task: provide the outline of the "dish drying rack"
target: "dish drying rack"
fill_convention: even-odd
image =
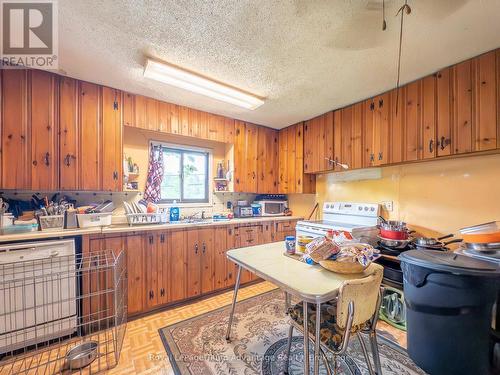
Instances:
[[[100,251],[83,254],[62,256],[0,264],[0,293],[3,297],[3,301],[0,305],[0,374],[61,374],[65,373],[93,374],[108,370],[116,366],[119,360],[126,329],[127,313],[127,287],[125,254],[121,251],[117,256],[111,251]]]
[[[135,213],[131,214],[126,214],[127,221],[130,226],[136,225],[157,224],[161,223],[162,221],[162,214],[158,213]]]

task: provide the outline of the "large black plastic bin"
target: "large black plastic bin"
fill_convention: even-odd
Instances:
[[[492,308],[497,296],[500,272],[498,264],[448,252],[428,250],[413,250],[402,253],[399,257],[404,276],[404,291],[407,308],[407,335],[409,356],[417,365],[430,374],[443,375],[476,374],[489,374],[489,338],[491,330]]]

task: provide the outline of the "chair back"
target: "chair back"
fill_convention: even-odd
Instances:
[[[342,329],[346,328],[348,316],[348,306],[352,300],[354,307],[354,313],[352,325],[353,327],[364,323],[373,317],[376,311],[378,297],[383,274],[383,266],[373,263],[369,267],[374,271],[369,276],[359,279],[346,280],[340,288],[337,303],[337,325]]]

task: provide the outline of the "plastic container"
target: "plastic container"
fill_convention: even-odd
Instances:
[[[285,245],[287,254],[293,255],[294,254],[295,254],[296,247],[295,238],[294,236],[286,236],[285,239]]]
[[[252,212],[253,216],[262,216],[262,208],[261,204],[253,203],[251,204]]]
[[[301,253],[305,253],[307,244],[309,244],[314,238],[315,237],[302,235],[297,237],[297,244],[296,251]]]
[[[404,277],[404,292],[407,309],[407,328],[408,352],[411,359],[426,372],[439,375],[454,374],[489,374],[489,344],[491,325],[492,308],[497,296],[499,284],[500,270],[497,264],[449,252],[430,250],[413,250],[402,253],[399,257]]]
[[[99,227],[106,226],[110,226],[112,221],[112,213],[94,213],[90,214],[78,214],[76,215],[78,223],[79,228]]]
[[[40,216],[38,217],[40,230],[43,231],[61,230],[64,229],[64,215],[51,215],[47,216]]]
[[[169,221],[172,222],[176,222],[180,220],[180,211],[179,207],[175,206],[171,206],[173,207],[170,207]],[[177,202],[175,201],[172,203],[176,204]]]

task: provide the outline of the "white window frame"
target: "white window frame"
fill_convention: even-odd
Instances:
[[[213,149],[174,143],[157,141],[150,141],[150,151],[152,146],[159,146],[167,148],[171,148],[186,151],[191,151],[207,153],[208,157],[207,180],[207,188],[208,202],[177,202],[174,206],[181,207],[213,207],[213,198],[211,181],[213,180]],[[162,202],[161,199],[158,203],[158,207],[170,207],[174,205],[173,203],[167,202]]]

